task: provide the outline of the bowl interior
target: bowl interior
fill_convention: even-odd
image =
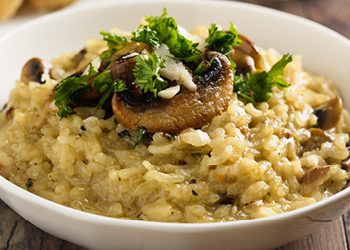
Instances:
[[[154,15],[160,15],[166,6],[169,16],[174,16],[178,23],[189,30],[195,29],[197,25],[216,23],[228,28],[230,20],[235,24],[239,32],[251,38],[258,45],[265,48],[272,47],[282,53],[302,54],[304,61],[304,67],[313,73],[331,78],[339,89],[343,96],[350,94],[350,85],[346,83],[350,77],[350,42],[339,34],[313,22],[284,13],[257,6],[235,2],[169,1],[150,1],[146,2],[133,1],[129,2],[106,2],[93,4],[58,12],[38,19],[0,38],[0,71],[2,75],[0,89],[0,106],[5,104],[10,91],[14,86],[15,80],[20,78],[21,68],[27,60],[33,57],[48,59],[59,57],[62,52],[78,51],[84,47],[86,39],[91,37],[100,38],[99,32],[114,27],[126,30],[135,30],[143,16]],[[67,208],[62,209],[59,205],[54,204],[33,195],[28,196],[27,192],[17,188],[0,177],[0,197],[13,205],[16,211],[29,217],[39,225],[54,234],[58,234],[53,228],[47,227],[44,221],[39,219],[41,213],[45,213],[45,209],[50,209],[53,214],[63,212],[72,214],[67,219],[89,220],[95,223],[118,223],[122,226],[126,226],[125,222],[108,218],[98,221],[95,216],[73,211]],[[315,205],[286,215],[276,216],[277,219],[291,219],[304,216],[319,207],[323,207],[343,199],[350,194],[350,190],[345,190],[330,199]],[[36,209],[32,214],[25,213],[26,207],[22,205],[29,200],[39,206],[32,206]],[[139,222],[126,222],[133,226],[145,229],[149,227]],[[258,222],[241,222],[237,224],[241,227],[245,223],[251,225],[256,225],[263,221],[259,219]],[[213,227],[232,228],[233,224],[211,226]],[[171,230],[180,231],[185,227],[178,225]],[[153,229],[159,227],[159,223],[149,223]],[[350,109],[350,101],[344,99],[345,106]],[[200,226],[193,225],[191,229],[202,230]],[[170,228],[163,223],[161,229]],[[62,228],[66,221],[62,221]]]

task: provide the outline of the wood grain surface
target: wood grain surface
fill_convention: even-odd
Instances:
[[[0,199],[0,250],[40,250],[44,249],[57,250],[82,250],[83,248],[50,235],[37,228],[19,216],[3,202]],[[350,39],[350,0],[246,0],[240,2],[246,2],[281,10],[287,12],[309,19],[324,25],[334,30]],[[349,250],[350,240],[350,210],[339,219],[320,229],[314,233],[277,249],[279,250]]]

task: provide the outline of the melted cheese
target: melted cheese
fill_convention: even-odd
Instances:
[[[159,48],[155,49],[155,50],[157,54],[162,56],[162,59],[166,60],[165,61],[165,65],[166,67],[159,70],[160,75],[172,81],[176,81],[179,85],[183,85],[188,89],[191,91],[195,92],[197,88],[197,87],[193,81],[192,78],[191,74],[189,72],[182,63],[181,61],[172,59],[171,57],[174,57],[169,51],[166,45],[162,44]]]

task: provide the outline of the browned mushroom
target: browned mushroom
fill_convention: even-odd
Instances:
[[[140,53],[148,53],[152,50],[150,46],[146,44],[140,44],[136,42],[133,42],[125,46],[121,45],[118,49],[110,58],[106,58],[102,60],[98,69],[99,73],[110,69],[113,79],[119,78],[117,79],[125,80],[127,84],[130,83],[131,85],[134,78],[132,71],[135,65],[135,61],[132,57],[124,58],[131,54],[135,54],[135,56]],[[76,104],[70,104],[71,107],[84,106],[96,106],[103,94],[105,94],[98,90],[84,89],[82,93],[77,93],[78,96],[80,96]],[[69,77],[75,76],[77,77],[81,76],[88,66],[87,64]],[[92,83],[96,76],[93,76],[87,81]]]
[[[348,172],[350,171],[350,156],[347,157],[347,158],[341,161],[341,168]],[[346,147],[350,153],[350,142],[349,140],[346,144]]]
[[[26,63],[22,69],[21,77],[21,81],[27,84],[31,81],[39,82],[41,84],[45,83],[45,80],[42,80],[42,79],[43,74],[49,74],[49,70],[50,70],[49,64],[45,63],[41,59],[37,58],[32,58]]]
[[[84,59],[87,52],[86,48],[84,48],[80,50],[74,57],[74,61],[77,66],[78,66],[80,62]]]
[[[328,173],[330,169],[330,166],[328,165],[324,165],[326,166],[319,166],[308,169],[301,178],[300,183],[309,184],[317,180],[325,177]]]
[[[230,205],[236,203],[237,203],[237,198],[239,198],[233,195],[231,195],[225,194],[227,195],[220,195],[220,196],[219,200],[215,202],[215,204],[224,205]]]
[[[177,133],[189,127],[195,128],[199,128],[210,122],[215,115],[226,109],[230,100],[233,89],[233,74],[231,65],[227,57],[217,52],[210,51],[206,53],[202,58],[208,62],[215,56],[207,71],[199,79],[193,76],[193,80],[197,87],[197,92],[192,92],[182,85],[180,92],[171,99],[154,98],[153,95],[134,96],[128,91],[119,92],[113,95],[112,104],[112,108],[117,120],[122,124],[133,130],[142,125],[151,133],[160,132]]]
[[[259,49],[255,44],[253,41],[252,41],[247,37],[241,34],[240,33],[239,37],[242,41],[242,44],[238,46],[234,45],[230,56],[232,61],[234,61],[236,65],[236,68],[235,75],[245,77],[247,73],[256,71],[256,66],[259,62],[261,59],[261,55]]]
[[[335,127],[339,120],[341,116],[343,106],[342,99],[339,97],[335,97],[319,107],[315,108],[314,112],[318,119],[317,124],[314,126],[325,130],[327,130],[332,128]]]
[[[332,140],[332,138],[328,135],[321,129],[317,128],[311,128],[310,131],[310,137],[306,142],[302,144],[301,154],[308,151],[317,150],[321,148],[322,143],[327,142],[331,142]]]

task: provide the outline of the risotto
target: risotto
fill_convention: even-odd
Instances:
[[[164,13],[161,17],[150,17],[137,32],[130,33],[115,29],[103,33],[104,40],[88,39],[83,51],[64,54],[47,65],[36,57],[27,63],[0,116],[0,174],[20,187],[51,201],[83,211],[116,218],[167,222],[219,222],[260,218],[288,212],[314,203],[331,196],[344,188],[349,177],[348,143],[350,128],[349,112],[342,108],[341,98],[330,80],[310,74],[302,68],[302,56],[295,55],[292,62],[284,64],[282,85],[272,84],[265,100],[256,100],[257,94],[247,95],[237,84],[263,72],[272,72],[273,66],[285,58],[273,49],[260,49],[244,36],[236,36],[232,24],[229,32],[222,32],[213,26],[208,28],[200,27],[191,34],[176,26],[182,35],[177,38],[193,41],[195,56],[200,55],[195,64],[172,53],[170,42],[166,46],[129,40],[143,31],[156,30],[151,24],[165,17]],[[84,85],[78,101],[58,102],[58,93],[63,93],[62,82],[86,78],[86,84],[99,75],[102,67],[110,68],[114,83],[99,91],[92,89],[100,82],[95,80],[94,85]],[[141,59],[148,60],[162,58],[152,81],[169,84],[163,88],[146,92],[144,88],[135,86],[135,82],[142,82],[136,75]],[[227,52],[218,50],[209,58],[211,40],[206,37],[215,34],[222,37],[228,34],[234,38]],[[204,84],[218,68],[227,74],[208,85]],[[124,63],[122,68],[113,69],[113,57],[129,46],[128,51],[118,57],[118,65]],[[248,46],[242,59],[236,57],[240,46]],[[175,76],[165,70],[173,66],[179,68]],[[130,80],[130,74],[124,74],[131,66],[134,74]],[[193,106],[180,106],[195,100]],[[177,96],[182,97],[172,104]],[[78,93],[76,88],[70,94]],[[116,44],[117,37],[122,43]],[[94,67],[99,70],[92,74]],[[36,79],[31,74],[34,70]]]

